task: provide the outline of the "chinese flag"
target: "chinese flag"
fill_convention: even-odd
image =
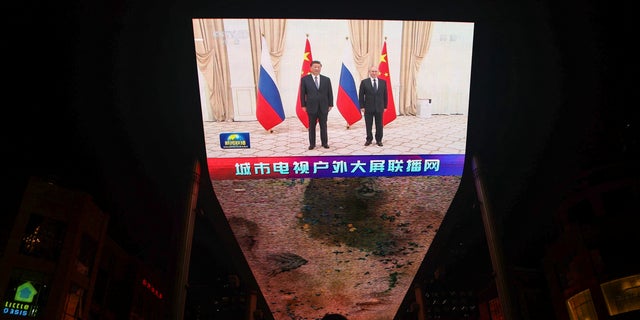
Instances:
[[[310,64],[312,60],[312,56],[309,39],[307,37],[303,58],[300,78],[301,78],[310,73]],[[308,116],[306,112],[302,108],[300,98],[300,88],[298,85],[298,92],[296,104],[296,114],[298,118],[308,130],[309,125]]]
[[[383,47],[378,68],[379,68],[379,78],[385,80],[387,86],[388,104],[387,108],[383,115],[383,125],[386,125],[392,121],[396,119],[397,114],[396,113],[395,105],[393,97],[392,88],[389,71],[389,66],[388,62],[387,49],[386,41],[385,40]]]

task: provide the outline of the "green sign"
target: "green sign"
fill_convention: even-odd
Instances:
[[[16,301],[28,303],[32,303],[35,295],[38,293],[36,289],[33,286],[30,281],[28,281],[24,283],[17,287],[16,293],[14,299]]]

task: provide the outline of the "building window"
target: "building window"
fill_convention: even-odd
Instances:
[[[601,288],[610,315],[615,315],[636,310],[640,310],[640,274],[618,279],[601,284]]]
[[[64,320],[70,320],[81,319],[83,315],[83,304],[84,292],[85,292],[84,288],[72,283],[70,286],[69,291],[66,298],[64,310]]]
[[[46,259],[52,261],[57,261],[60,255],[66,230],[66,226],[64,222],[53,219],[37,214],[31,214],[20,245],[20,253],[30,256]]]
[[[569,315],[571,320],[597,320],[598,318],[592,298],[589,288],[575,295],[567,300],[567,306]]]
[[[81,274],[88,277],[92,270],[93,265],[96,257],[98,244],[96,240],[86,234],[83,234],[78,255],[76,262],[76,271]]]

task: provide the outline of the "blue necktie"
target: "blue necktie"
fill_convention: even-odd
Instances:
[[[374,78],[373,81],[374,90],[377,91],[378,87],[377,86],[377,79]]]

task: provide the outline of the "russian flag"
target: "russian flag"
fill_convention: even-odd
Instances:
[[[349,126],[358,121],[362,118],[362,116],[359,105],[358,95],[356,87],[356,80],[354,75],[357,74],[353,59],[352,51],[352,47],[347,37],[347,44],[344,49],[343,60],[340,73],[339,87],[336,104],[339,111]]]
[[[274,127],[284,121],[285,117],[283,106],[279,90],[275,81],[276,77],[274,72],[268,47],[265,39],[262,35],[262,45],[261,62],[259,74],[257,99],[256,116],[259,123],[263,126],[265,130],[269,131]]]

